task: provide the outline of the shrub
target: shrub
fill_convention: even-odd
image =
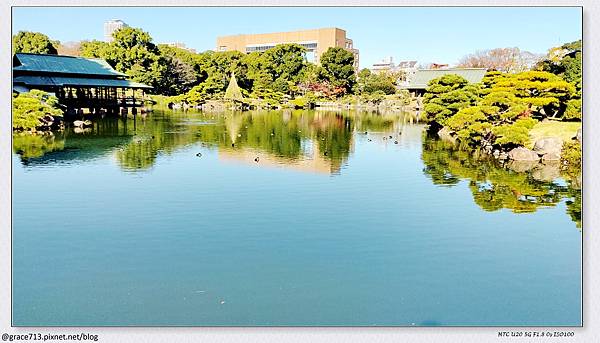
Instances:
[[[313,108],[316,103],[316,97],[312,96],[308,94],[304,96],[299,96],[289,101],[289,103],[294,106],[292,107],[299,108],[304,108],[306,109]]]
[[[530,129],[534,126],[537,120],[530,118],[523,118],[517,120],[511,124],[505,124],[494,128],[492,132],[496,137],[493,143],[498,145],[505,146],[521,146],[526,144],[529,140],[529,133]]]
[[[42,120],[48,116],[57,117],[62,117],[63,113],[58,107],[58,99],[42,91],[36,90],[31,90],[30,92],[15,94],[13,94],[13,129],[20,130],[27,130],[32,131],[44,125]]]
[[[581,144],[576,141],[568,141],[563,144],[561,159],[562,165],[568,168],[581,168],[582,162],[582,153]]]
[[[580,119],[581,121],[582,115],[582,103],[581,99],[572,99],[567,102],[565,111],[563,119],[571,120],[572,119]]]

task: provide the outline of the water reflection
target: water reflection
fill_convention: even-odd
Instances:
[[[460,149],[444,141],[425,136],[423,140],[422,160],[425,166],[423,171],[436,185],[447,186],[455,186],[462,180],[467,180],[474,202],[484,210],[489,211],[496,211],[502,209],[509,209],[515,213],[526,213],[535,212],[538,208],[555,206],[564,199],[567,206],[567,212],[578,228],[581,228],[581,174],[580,170],[561,171],[558,164],[525,163],[525,164],[510,162],[503,165],[492,159],[479,158],[471,152]]]
[[[130,118],[106,118],[96,120],[92,127],[82,130],[76,128],[46,136],[15,136],[14,149],[25,165],[43,164],[60,161],[73,162],[114,153],[120,167],[128,171],[143,171],[153,167],[160,153],[169,154],[186,146],[199,143],[206,147],[218,150],[220,158],[225,161],[235,160],[249,164],[260,155],[262,165],[275,165],[316,172],[338,173],[353,150],[353,130],[392,130],[400,115],[388,115],[302,111],[273,112],[215,113],[167,113],[158,112],[149,117],[138,117],[135,122]]]
[[[22,164],[31,167],[53,164],[75,164],[108,156],[112,156],[123,171],[142,172],[152,168],[161,154],[168,155],[189,146],[196,146],[194,153],[206,150],[216,151],[219,161],[226,163],[254,164],[260,167],[275,167],[333,175],[340,174],[354,150],[357,138],[367,133],[361,144],[398,144],[404,127],[413,123],[413,117],[405,114],[381,114],[347,112],[287,111],[228,113],[189,113],[157,112],[148,117],[128,118],[105,118],[96,120],[91,127],[82,130],[70,129],[45,136],[13,135],[13,151],[20,156]],[[477,159],[472,153],[458,149],[440,140],[422,137],[422,160],[425,166],[424,172],[436,185],[453,186],[466,179],[474,202],[486,211],[509,209],[516,213],[535,212],[538,208],[554,206],[565,199],[569,216],[581,227],[581,171],[560,171],[559,165],[525,164],[510,163],[500,166],[495,160]],[[419,144],[417,136],[414,143]]]
[[[13,148],[14,152],[20,155],[24,164],[27,164],[28,160],[34,158],[39,158],[50,152],[64,150],[64,146],[65,140],[63,134],[53,134],[38,135],[20,134],[13,134]]]

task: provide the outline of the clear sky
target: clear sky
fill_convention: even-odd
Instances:
[[[110,19],[121,19],[131,26],[141,28],[150,33],[156,43],[181,42],[199,51],[215,49],[217,35],[287,31],[325,27],[338,27],[346,30],[348,38],[353,39],[355,48],[360,49],[360,68],[368,67],[384,58],[393,56],[395,61],[406,60],[416,60],[423,64],[433,62],[454,64],[464,55],[480,50],[502,47],[515,47],[535,53],[544,53],[551,47],[582,38],[582,10],[577,7],[428,7],[319,7],[294,8],[290,7],[271,8],[243,7],[218,8],[186,7],[63,7],[43,8],[29,7],[13,7],[13,34],[20,30],[38,31],[46,34],[52,39],[64,42],[94,39],[103,40],[103,23]]]

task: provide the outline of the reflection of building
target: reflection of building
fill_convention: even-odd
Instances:
[[[222,161],[229,162],[233,162],[245,164],[254,164],[260,167],[284,168],[298,171],[322,174],[338,174],[341,168],[341,161],[336,161],[326,158],[320,150],[318,144],[310,144],[311,151],[305,156],[300,156],[297,158],[287,158],[267,153],[261,150],[245,148],[240,149],[220,148],[218,156]],[[254,161],[256,157],[259,157],[259,162]]]
[[[400,88],[409,90],[410,91],[417,95],[422,95],[425,91],[428,85],[429,81],[447,74],[456,74],[466,79],[470,83],[480,83],[486,72],[486,68],[448,68],[446,69],[424,69],[418,70],[405,81],[400,84]]]
[[[292,43],[300,44],[307,49],[307,60],[310,62],[318,63],[321,56],[329,47],[340,47],[352,52],[354,55],[354,65],[356,72],[359,67],[359,51],[353,47],[353,41],[346,37],[346,32],[338,28],[323,28],[317,29],[288,32],[284,32],[257,34],[245,34],[217,37],[217,51],[229,51],[236,50],[244,53],[248,53],[256,51],[264,51],[279,44]]]
[[[113,19],[104,23],[104,37],[106,42],[112,42],[113,40],[112,34],[117,30],[128,26],[126,23],[121,20],[117,19]]]

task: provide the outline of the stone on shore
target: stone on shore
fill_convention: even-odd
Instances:
[[[533,148],[534,151],[541,155],[552,154],[556,154],[560,155],[562,148],[563,142],[561,138],[555,137],[546,137],[548,138],[543,138],[536,141]]]
[[[453,132],[452,131],[445,127],[444,127],[437,132],[439,133],[437,133],[441,140],[455,144],[457,139],[455,138],[457,137],[453,136]]]
[[[513,148],[509,153],[508,151],[508,158],[515,161],[539,161],[539,157],[537,153],[533,151],[523,147]]]
[[[578,140],[581,144],[582,141],[582,128],[579,128],[574,139]]]

